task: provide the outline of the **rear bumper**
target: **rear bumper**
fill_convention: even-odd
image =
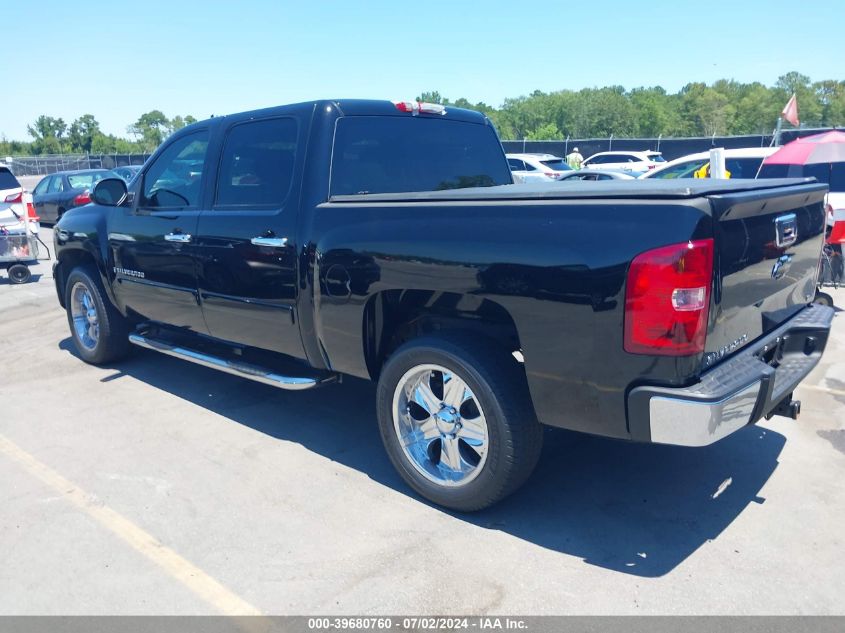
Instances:
[[[657,443],[690,446],[708,445],[771,413],[781,401],[785,400],[819,361],[826,345],[834,312],[833,308],[812,304],[775,330],[702,375],[699,383],[685,388],[671,388],[644,386],[633,388],[628,397],[628,418],[632,439]]]

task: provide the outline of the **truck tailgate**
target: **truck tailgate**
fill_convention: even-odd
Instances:
[[[715,246],[715,278],[713,304],[703,363],[704,370],[763,335],[775,329],[813,299],[825,224],[823,202],[827,187],[823,184],[804,184],[793,186],[782,186],[708,196],[713,212]]]

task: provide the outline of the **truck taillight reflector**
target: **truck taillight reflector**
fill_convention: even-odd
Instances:
[[[444,105],[425,102],[395,101],[393,103],[398,110],[402,112],[411,113],[415,115],[421,113],[446,115],[446,109]]]
[[[624,329],[624,350],[630,353],[654,355],[684,356],[704,352],[713,273],[713,259],[714,247],[712,239],[703,239],[662,247],[645,252],[634,258],[629,269],[626,287]]]

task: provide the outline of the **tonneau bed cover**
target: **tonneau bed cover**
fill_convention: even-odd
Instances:
[[[817,189],[827,189],[827,184],[817,182],[815,178],[786,178],[782,179],[694,179],[660,180],[652,179],[638,180],[555,182],[452,189],[436,191],[343,195],[331,196],[330,202],[411,202],[434,201],[505,200],[562,199],[681,199],[792,187],[799,185],[817,184]]]

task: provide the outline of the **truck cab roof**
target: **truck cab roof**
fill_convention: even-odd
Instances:
[[[487,118],[482,112],[446,105],[442,114],[404,112],[397,107],[396,102],[385,100],[355,99],[325,99],[270,107],[210,118],[187,126],[182,129],[190,129],[194,127],[207,125],[211,121],[224,120],[231,117],[242,119],[257,118],[288,113],[305,108],[312,109],[331,108],[336,110],[341,116],[401,116],[406,117],[417,116],[441,118],[452,120],[482,124],[490,124]]]

